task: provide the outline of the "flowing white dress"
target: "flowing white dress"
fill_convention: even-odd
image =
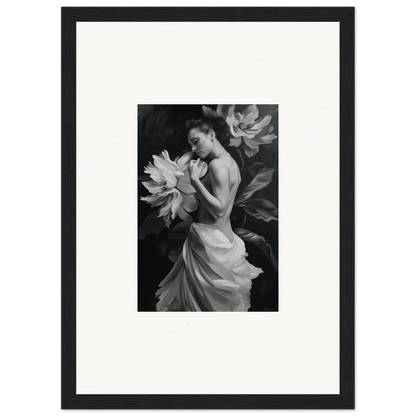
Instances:
[[[250,307],[250,292],[253,279],[264,271],[252,265],[246,259],[246,251],[244,242],[235,233],[233,243],[219,230],[209,225],[198,223],[193,223],[183,247],[182,252],[176,261],[172,270],[160,284],[160,289],[155,293],[159,300],[156,306],[157,311],[247,311]]]

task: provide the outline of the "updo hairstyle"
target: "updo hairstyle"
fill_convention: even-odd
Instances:
[[[199,128],[203,133],[208,134],[210,130],[215,131],[217,140],[224,146],[229,146],[230,140],[230,132],[229,127],[225,121],[221,118],[209,118],[204,117],[197,119],[193,119],[187,120],[186,125],[186,129],[188,133],[191,129],[195,128]]]

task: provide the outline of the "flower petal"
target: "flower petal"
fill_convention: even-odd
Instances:
[[[216,113],[217,111],[217,116],[224,119],[225,120],[227,116],[226,105],[218,105],[217,108]]]
[[[245,153],[248,157],[251,157],[255,155],[259,150],[259,145],[251,140],[250,139],[244,138],[243,140],[242,147]]]
[[[168,214],[170,211],[172,214],[172,218],[176,218],[176,212],[179,207],[181,204],[183,199],[181,194],[180,193],[177,189],[173,189],[166,199],[166,200],[159,210],[159,216],[164,216]]]
[[[235,105],[231,105],[229,109],[228,110],[227,116],[228,115],[230,117],[232,117],[234,115],[235,111]]]
[[[236,137],[238,138],[231,138],[230,141],[230,146],[239,147],[241,144],[241,139],[242,141],[241,137]]]
[[[233,113],[232,115],[227,116],[226,121],[230,129],[231,134],[235,137],[239,137],[240,135],[240,129],[238,129],[238,121],[235,117]]]
[[[183,195],[183,199],[181,207],[188,212],[192,212],[196,210],[198,206],[198,203],[196,198],[195,195]]]
[[[210,118],[215,118],[217,117],[217,113],[209,107],[203,105],[202,107],[202,111],[204,116]]]
[[[169,213],[164,216],[163,215],[163,219],[165,222],[166,227],[169,228],[172,221],[172,219],[170,213]]]
[[[174,196],[172,201],[171,210],[173,220],[176,217],[178,209],[179,209],[183,202],[183,198],[180,192],[176,190],[174,191],[177,191],[172,194]]]
[[[185,171],[188,167],[187,165],[189,164],[193,156],[193,152],[190,151],[190,152],[185,153],[184,155],[179,158],[177,158],[177,162],[176,162],[180,171],[185,172]]]
[[[272,134],[274,127],[271,125],[268,126],[263,128],[260,133],[257,134],[252,140],[259,144],[259,145],[271,143],[271,141],[278,137],[274,134]]]
[[[240,129],[239,127],[239,134],[241,137],[245,137],[251,139],[256,136],[259,132],[260,131],[254,131],[250,129]]]
[[[235,114],[237,121],[238,119],[238,123],[242,123],[244,118],[242,114],[243,113],[238,112]]]
[[[258,139],[264,136],[268,135],[272,133],[274,129],[273,125],[269,125],[261,129],[261,132],[255,137]]]
[[[169,189],[173,188],[176,186],[178,179],[173,173],[166,171],[162,171],[162,176],[164,180],[165,178],[166,183],[166,187]]]
[[[142,197],[139,199],[146,202],[151,203],[159,196],[157,195],[147,195],[149,196]]]
[[[257,143],[250,139],[244,137],[243,139],[245,144],[250,148],[254,149],[258,149],[259,147],[259,145]]]
[[[251,126],[252,127],[241,128],[241,124],[239,127],[241,131],[240,132],[241,136],[246,137],[250,139],[252,139],[258,135],[260,134],[262,135],[266,134],[268,132],[267,131],[263,134],[263,130],[266,125],[270,122],[271,116],[266,116],[257,123]]]
[[[266,116],[259,120],[252,126],[251,130],[259,130],[259,131],[269,124],[271,120],[271,116],[270,115],[266,115]]]
[[[194,194],[196,193],[195,189],[192,186],[191,187],[189,174],[185,174],[185,175],[178,178],[178,183],[177,181],[176,187],[179,191],[185,194]]]
[[[164,151],[163,149],[160,156],[164,158],[167,161],[171,162],[171,161],[168,151],[164,149]]]
[[[145,173],[149,174],[152,179],[156,182],[162,182],[163,180],[163,179],[161,175],[161,171],[156,168],[152,163],[149,163],[149,164],[144,170]]]
[[[141,200],[149,203],[152,207],[160,205],[165,201],[166,197],[167,196],[156,195],[158,194],[152,194],[152,195],[141,197]]]
[[[199,177],[200,178],[204,177],[206,174],[208,170],[208,166],[207,163],[201,160],[200,160],[199,164],[201,165],[201,171]]]
[[[245,153],[248,157],[251,157],[258,153],[258,150],[260,149],[252,149],[248,147],[243,144],[242,147]]]
[[[242,115],[242,119],[241,121],[246,124],[251,124],[255,122],[255,121],[259,116],[259,112],[256,105],[251,105],[247,107],[246,107],[243,112]]]
[[[171,193],[165,200],[163,204],[160,208],[158,217],[160,217],[165,216],[170,214],[171,210],[172,203],[174,198]]]
[[[276,139],[278,137],[274,134],[270,134],[260,137],[257,136],[253,138],[253,142],[254,141],[260,145],[264,144],[268,144],[272,142],[272,140]]]
[[[153,194],[162,192],[165,188],[164,183],[156,182],[152,180],[150,181],[142,182],[142,183],[147,189],[147,190]]]
[[[145,197],[141,197],[141,200],[148,202],[152,207],[161,205],[165,200],[173,191],[173,189],[165,189],[164,191],[159,194],[152,194]]]
[[[192,220],[192,217],[181,207],[179,207],[177,214],[182,220],[187,221]]]
[[[175,171],[179,170],[177,164],[170,160],[169,153],[165,150],[163,150],[161,156],[153,155],[154,163],[155,167],[163,171]]]

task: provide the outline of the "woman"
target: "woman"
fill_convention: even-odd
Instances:
[[[237,190],[241,180],[238,165],[223,146],[228,145],[228,126],[220,120],[208,119],[200,119],[187,121],[188,142],[199,159],[190,163],[190,175],[191,185],[195,188],[200,204],[196,222],[192,224],[181,254],[177,260],[172,270],[160,284],[160,289],[155,293],[159,300],[156,306],[158,311],[247,311],[250,307],[251,280],[264,271],[247,262],[244,242],[231,229],[230,216]],[[201,159],[209,161],[208,173],[201,181],[200,177],[204,168],[204,163]]]

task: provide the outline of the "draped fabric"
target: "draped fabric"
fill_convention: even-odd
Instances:
[[[157,311],[247,311],[250,307],[250,292],[253,279],[264,271],[252,265],[245,258],[246,252],[244,243],[235,233],[233,243],[220,231],[209,225],[198,223],[193,223],[180,255],[174,265],[173,269],[159,285],[160,289],[155,293],[159,300],[156,306]]]

